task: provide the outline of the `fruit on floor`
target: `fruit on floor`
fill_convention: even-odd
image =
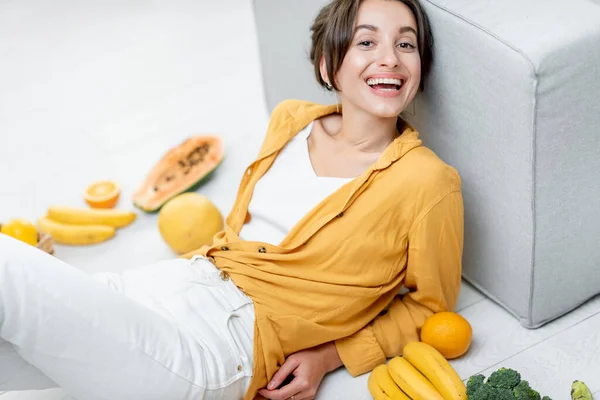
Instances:
[[[147,212],[156,212],[169,200],[181,193],[191,191],[198,187],[220,164],[224,157],[224,148],[221,139],[216,136],[198,135],[189,138],[169,150],[153,167],[133,195],[132,200],[135,206]]]
[[[461,356],[467,352],[471,344],[472,338],[472,328],[468,321],[458,313],[452,312],[439,312],[428,317],[425,321],[421,329],[420,337],[421,341],[432,346],[442,354],[447,359],[453,359]]]
[[[19,218],[15,218],[6,223],[1,225],[0,232],[7,235],[36,247],[38,241],[38,232],[34,224],[27,220]]]
[[[59,222],[47,217],[42,217],[37,220],[38,229],[42,232],[50,234],[53,239],[57,243],[71,245],[89,245],[103,242],[111,238],[115,235],[115,227],[104,225],[78,225]]]
[[[388,361],[388,371],[392,378],[400,388],[404,392],[413,400],[445,400],[442,396],[428,379],[422,374],[411,364],[407,360],[401,356],[397,356]]]
[[[84,199],[89,206],[93,208],[100,208],[102,209],[115,207],[119,199],[121,191],[119,185],[115,182],[107,180],[93,182],[86,188],[83,195]]]
[[[206,197],[194,192],[190,192],[181,194],[168,201],[160,210],[158,220],[158,225],[160,233],[163,239],[172,250],[179,254],[187,253],[200,247],[212,243],[213,236],[218,232],[222,230],[224,226],[224,220],[218,208]]]
[[[431,382],[442,396],[444,400],[467,400],[466,387],[460,377],[443,355],[430,345],[420,342],[414,341],[406,344],[403,350],[403,357]]]
[[[135,212],[126,210],[108,209],[95,209],[75,207],[57,205],[49,207],[47,211],[47,216],[54,221],[71,224],[82,225],[105,225],[117,228],[125,227],[133,222],[136,218]]]
[[[592,394],[590,390],[587,385],[583,381],[576,380],[572,383],[571,390],[571,400],[593,400]]]
[[[370,393],[374,400],[410,400],[410,398],[403,392],[401,390],[389,374],[387,364],[381,364],[374,368],[370,374],[368,380],[368,388]]]

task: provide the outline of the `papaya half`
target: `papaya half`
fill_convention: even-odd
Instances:
[[[132,196],[133,205],[148,213],[157,211],[170,199],[181,193],[194,190],[208,178],[211,174],[221,163],[224,157],[224,147],[221,139],[216,136],[198,135],[186,139],[181,143],[168,150],[149,172],[142,183]]]

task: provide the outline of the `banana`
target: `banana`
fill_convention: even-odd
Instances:
[[[592,395],[589,389],[585,383],[576,379],[572,384],[571,391],[571,400],[592,400]]]
[[[461,378],[442,354],[429,344],[417,341],[407,343],[403,350],[403,357],[409,362],[432,383],[442,396],[444,400],[467,400],[466,387]]]
[[[55,221],[72,224],[83,225],[106,225],[118,228],[126,226],[133,222],[136,218],[136,214],[132,211],[109,209],[103,209],[81,208],[65,206],[51,206],[47,212],[47,216]]]
[[[374,400],[410,400],[410,398],[404,394],[389,374],[387,364],[381,364],[374,368],[368,379],[368,388]]]
[[[47,217],[42,217],[37,220],[38,229],[42,232],[50,234],[53,240],[58,243],[72,245],[87,245],[99,243],[107,240],[111,238],[115,235],[115,228],[110,226],[102,225],[75,225],[58,222]]]
[[[430,382],[411,364],[401,356],[397,356],[388,361],[388,372],[399,387],[404,392],[413,400],[445,400],[442,396]]]

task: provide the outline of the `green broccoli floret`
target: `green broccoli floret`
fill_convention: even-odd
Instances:
[[[548,396],[543,396],[541,400],[553,400]]]
[[[471,400],[495,400],[495,394],[496,388],[486,385],[481,385],[470,395],[468,395],[468,399]]]
[[[513,389],[518,385],[521,380],[521,375],[516,370],[502,367],[492,373],[487,380],[486,384],[494,387],[499,388]]]
[[[495,400],[515,400],[515,398],[512,390],[507,388],[497,388],[497,387],[493,389],[495,390],[493,398]],[[491,396],[490,399],[492,398]]]
[[[469,396],[473,395],[478,389],[484,385],[485,376],[481,374],[476,374],[478,375],[474,375],[469,378],[466,387],[467,387],[466,394]]]
[[[498,388],[484,384],[475,390],[475,392],[471,394],[468,394],[468,399],[471,400],[515,400],[513,393],[510,389],[502,388]]]
[[[517,386],[513,388],[513,393],[516,400],[541,400],[541,397],[539,393],[530,387],[529,383],[525,380],[521,380]]]

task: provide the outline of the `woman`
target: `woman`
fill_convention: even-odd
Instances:
[[[269,399],[312,399],[325,374],[343,365],[354,376],[367,372],[390,357],[400,354],[405,343],[418,339],[419,328],[428,315],[455,307],[460,285],[463,232],[463,207],[458,173],[420,143],[417,132],[399,118],[421,86],[431,64],[431,40],[428,22],[417,0],[335,0],[321,10],[312,27],[312,60],[318,82],[339,95],[342,105],[325,106],[292,100],[281,103],[273,112],[264,144],[256,161],[246,170],[224,231],[216,235],[212,244],[182,258],[118,274],[97,274],[94,279],[26,245],[0,236],[0,390],[61,387],[79,399],[252,399],[259,394]],[[403,285],[409,290],[404,296],[397,295]]]

